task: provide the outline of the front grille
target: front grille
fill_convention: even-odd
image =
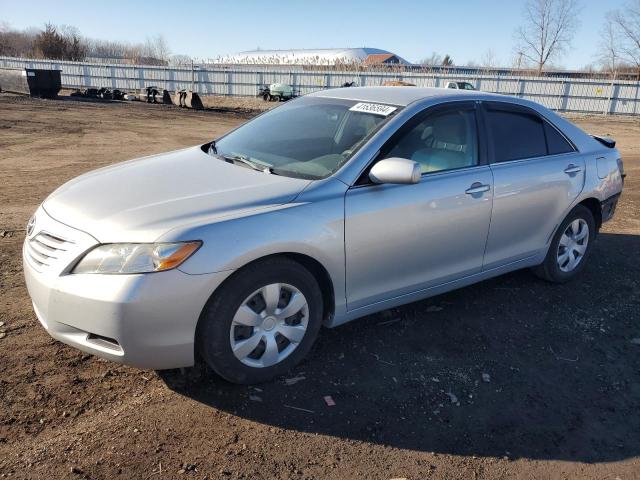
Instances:
[[[68,251],[72,248],[75,242],[44,232],[40,232],[26,243],[26,252],[29,259],[39,270],[46,269],[65,256]]]

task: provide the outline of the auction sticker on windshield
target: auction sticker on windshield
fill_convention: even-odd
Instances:
[[[387,116],[393,112],[398,108],[396,107],[381,104],[369,103],[361,103],[356,104],[348,110],[352,111],[375,114],[385,116]]]

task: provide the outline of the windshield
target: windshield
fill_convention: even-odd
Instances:
[[[226,160],[239,160],[237,164],[246,166],[252,163],[265,172],[301,178],[318,179],[329,176],[339,168],[392,116],[399,111],[400,107],[338,99],[310,97],[303,97],[272,110],[249,122],[215,142],[215,155]]]

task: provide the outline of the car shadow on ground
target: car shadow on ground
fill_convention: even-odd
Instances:
[[[197,379],[173,371],[161,374],[170,389],[204,404],[247,419],[282,428],[392,446],[397,448],[448,454],[593,462],[613,461],[640,455],[640,347],[631,340],[640,337],[640,236],[601,233],[594,247],[590,263],[581,278],[566,285],[552,285],[539,280],[528,271],[516,272],[437,297],[373,315],[335,329],[325,329],[308,359],[286,377],[255,387],[230,385],[211,374]],[[336,406],[328,406],[324,396],[330,396]]]

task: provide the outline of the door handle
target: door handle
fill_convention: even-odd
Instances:
[[[470,195],[473,194],[485,192],[489,190],[490,190],[490,185],[479,183],[481,182],[474,182],[466,191],[465,189],[465,193]]]
[[[577,166],[573,164],[570,164],[564,171],[564,173],[568,174],[568,175],[580,172],[582,170],[581,167]]]

